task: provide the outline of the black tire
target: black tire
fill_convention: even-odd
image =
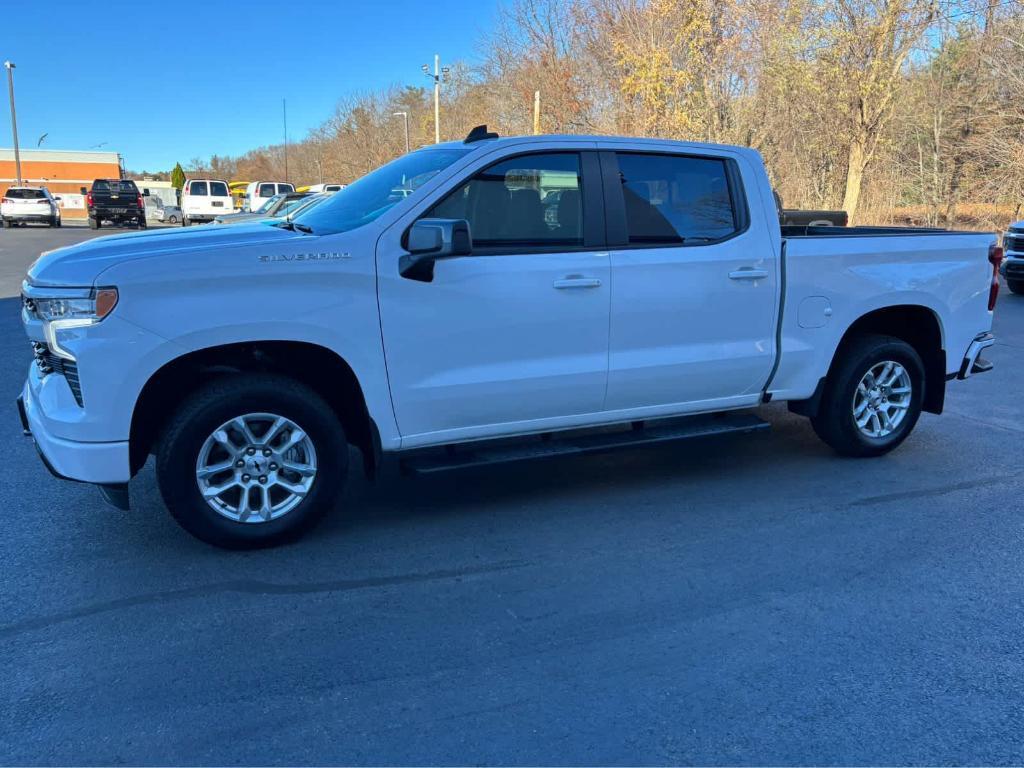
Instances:
[[[137,223],[137,228],[140,229],[145,229],[147,228],[147,224],[145,220],[144,219],[140,219]]]
[[[1024,281],[1014,280],[1007,280],[1007,284],[1010,291],[1012,293],[1020,295],[1020,294],[1024,294]]]
[[[190,226],[191,222],[189,218],[188,217],[183,215],[182,220],[182,227],[186,227]]]
[[[2,228],[9,228],[13,225],[12,224],[9,220],[5,219],[0,219],[0,226],[2,226]]]
[[[249,374],[220,379],[204,387],[188,398],[173,416],[162,437],[156,455],[157,480],[163,498],[170,512],[180,525],[197,538],[213,545],[231,549],[244,549],[271,546],[296,538],[317,522],[334,506],[345,481],[348,467],[348,446],[343,428],[330,406],[311,389],[287,377],[269,374]],[[295,508],[278,518],[256,523],[238,522],[214,510],[202,497],[196,477],[196,466],[204,442],[220,426],[237,417],[252,413],[270,413],[283,416],[301,427],[312,441],[317,459],[317,472],[309,492]]]
[[[869,457],[882,455],[894,449],[902,443],[914,428],[921,413],[924,396],[925,374],[923,362],[915,349],[905,342],[893,337],[872,334],[858,337],[847,342],[837,353],[837,358],[827,379],[817,414],[811,420],[815,433],[839,454],[854,457]],[[902,420],[891,434],[883,437],[872,437],[863,433],[857,425],[853,413],[854,396],[863,377],[873,366],[885,361],[893,361],[902,365],[909,375],[911,386],[909,406]]]
[[[89,216],[88,220],[88,224],[89,228],[95,230],[100,228],[100,223],[98,219]]]
[[[168,222],[171,224],[177,224],[178,220],[176,216],[172,215],[168,218]]]
[[[52,221],[51,226],[55,228],[60,228],[62,225],[62,220],[60,216],[55,216]]]

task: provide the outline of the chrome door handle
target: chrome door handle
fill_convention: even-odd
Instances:
[[[601,286],[601,280],[596,278],[590,278],[579,276],[569,276],[563,279],[553,281],[553,287],[557,289],[588,288],[593,288]]]
[[[747,280],[767,278],[769,274],[768,270],[745,267],[729,273],[729,278],[735,280]]]

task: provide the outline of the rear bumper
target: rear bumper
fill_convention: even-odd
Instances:
[[[987,332],[978,335],[968,348],[961,365],[957,378],[963,380],[974,374],[987,372],[993,368],[993,364],[980,356],[982,352],[996,343],[993,333]]]
[[[144,219],[145,213],[135,209],[129,209],[120,211],[100,209],[93,209],[88,211],[88,217],[96,219],[114,221]]]
[[[59,217],[59,214],[49,213],[18,213],[16,214],[3,214],[2,218],[9,221],[50,222],[55,216]]]

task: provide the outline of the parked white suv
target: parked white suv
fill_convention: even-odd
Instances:
[[[48,224],[52,227],[61,227],[61,216],[58,199],[54,198],[46,187],[22,187],[9,187],[0,200],[0,217],[3,227],[10,227],[31,222]]]
[[[211,179],[190,179],[185,182],[181,195],[182,225],[187,226],[193,223],[211,222],[218,215],[233,212],[233,201],[228,184],[225,180]]]
[[[155,452],[158,486],[174,518],[197,537],[227,547],[264,545],[300,533],[338,503],[352,444],[372,473],[386,455],[398,455],[408,470],[425,473],[767,427],[751,410],[768,401],[788,401],[839,454],[862,457],[883,455],[905,441],[923,411],[941,413],[947,381],[991,369],[980,353],[990,345],[1000,251],[992,234],[907,228],[782,226],[761,157],[749,148],[629,138],[542,136],[502,139],[476,128],[464,142],[426,146],[375,170],[306,212],[280,222],[109,237],[42,254],[23,283],[24,324],[37,353],[20,400],[22,421],[55,475],[100,485],[108,499],[127,506],[127,482]]]
[[[258,181],[247,184],[243,202],[243,212],[252,212],[260,209],[265,202],[276,195],[295,192],[294,185],[286,182]]]

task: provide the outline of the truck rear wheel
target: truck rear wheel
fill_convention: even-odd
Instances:
[[[95,230],[100,228],[100,222],[98,218],[90,217],[88,219],[88,224],[89,228]]]
[[[1010,291],[1015,294],[1024,294],[1024,281],[1016,280],[1007,280],[1007,284]]]
[[[828,377],[817,414],[812,417],[812,426],[819,437],[841,455],[859,457],[879,456],[892,450],[902,443],[914,428],[921,413],[925,386],[925,374],[922,360],[914,348],[898,338],[873,334],[859,337],[846,344]]]
[[[294,538],[315,524],[336,502],[347,473],[348,447],[343,427],[328,404],[311,389],[284,376],[265,374],[243,374],[211,383],[186,400],[171,420],[158,447],[156,463],[158,486],[173,517],[194,536],[216,546],[235,549],[271,546]]]

